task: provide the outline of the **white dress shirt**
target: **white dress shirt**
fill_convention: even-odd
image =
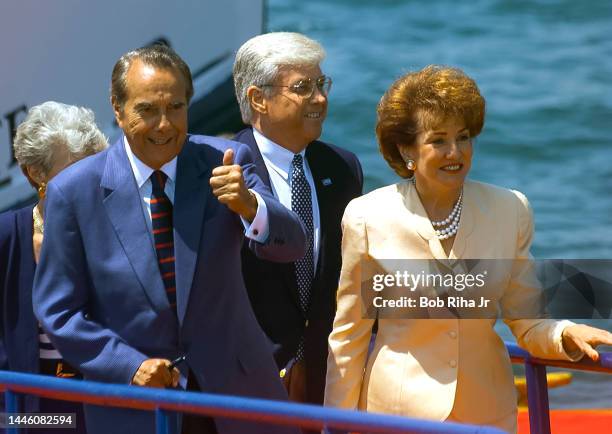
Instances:
[[[152,192],[152,185],[150,177],[154,170],[141,161],[132,151],[125,136],[124,137],[124,145],[138,188],[141,202],[149,231],[152,233],[152,227],[151,208],[150,204]],[[267,209],[265,202],[257,192],[250,190],[256,197],[258,204],[258,208],[254,220],[250,223],[241,217],[242,222],[245,229],[245,236],[257,242],[263,243],[268,239],[269,229]],[[164,191],[171,203],[174,205],[176,179],[177,157],[175,157],[170,161],[164,165],[159,169],[167,176]]]
[[[291,181],[290,177],[293,158],[295,154],[267,138],[253,127],[253,134],[256,142],[261,153],[270,178],[272,190],[275,196],[286,208],[291,209]],[[300,154],[303,156],[305,177],[310,187],[312,204],[314,239],[313,254],[314,266],[316,270],[319,253],[321,227],[318,203],[314,181],[304,150]]]

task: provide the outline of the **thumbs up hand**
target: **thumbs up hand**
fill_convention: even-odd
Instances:
[[[224,152],[223,159],[223,166],[229,166],[233,165],[234,153],[233,149],[228,149]]]
[[[231,210],[250,222],[254,219],[257,211],[257,200],[254,194],[250,192],[246,186],[241,166],[234,163],[234,150],[228,149],[224,152],[223,159],[223,165],[213,169],[210,183],[213,193],[221,203],[225,204]]]

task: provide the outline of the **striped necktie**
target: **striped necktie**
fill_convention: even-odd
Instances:
[[[173,208],[172,204],[164,191],[167,178],[166,174],[159,170],[153,172],[150,178],[152,185],[152,193],[150,202],[153,234],[157,258],[160,272],[168,298],[170,305],[174,310],[176,306],[175,264],[173,234]]]
[[[304,314],[307,314],[310,302],[311,288],[314,275],[314,254],[313,256],[314,242],[313,238],[314,234],[311,189],[304,174],[303,159],[300,154],[295,154],[292,162],[291,183],[291,205],[292,209],[302,220],[305,226],[307,234],[307,250],[305,256],[301,259],[295,262],[295,272],[298,291],[300,308]],[[303,337],[298,347],[296,356],[298,361],[302,359],[304,355],[304,343]]]

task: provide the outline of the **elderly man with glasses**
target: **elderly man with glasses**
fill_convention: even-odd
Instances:
[[[235,89],[243,120],[250,127],[238,133],[234,140],[247,144],[253,152],[258,174],[284,206],[294,211],[302,218],[308,233],[308,249],[304,259],[288,264],[278,264],[256,258],[244,247],[242,253],[243,274],[253,308],[260,324],[275,346],[275,355],[280,374],[292,401],[323,404],[328,340],[335,312],[335,298],[340,269],[341,219],[347,203],[361,194],[363,181],[360,163],[354,153],[318,140],[327,112],[328,96],[333,81],[322,73],[320,65],[326,54],[320,44],[299,33],[276,32],[257,36],[249,40],[238,50],[233,69]]]

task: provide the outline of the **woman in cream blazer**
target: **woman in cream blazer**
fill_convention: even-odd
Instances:
[[[510,361],[503,342],[494,330],[495,319],[379,319],[373,352],[367,356],[375,319],[364,317],[361,287],[382,266],[380,260],[389,259],[455,260],[462,259],[517,259],[527,266],[512,267],[503,286],[488,296],[507,312],[516,312],[539,295],[529,252],[533,234],[533,219],[528,201],[522,193],[464,179],[471,164],[472,140],[482,129],[484,118],[484,102],[474,82],[459,70],[432,66],[400,78],[386,93],[378,108],[377,134],[383,155],[400,176],[413,179],[378,189],[354,200],[348,205],[343,219],[342,268],[337,296],[337,311],[329,344],[325,405],[421,418],[497,426],[509,432],[516,432],[516,398]],[[521,346],[537,357],[576,360],[585,352],[594,358],[598,354],[589,346],[612,341],[608,332],[564,321],[545,319],[505,319]]]

